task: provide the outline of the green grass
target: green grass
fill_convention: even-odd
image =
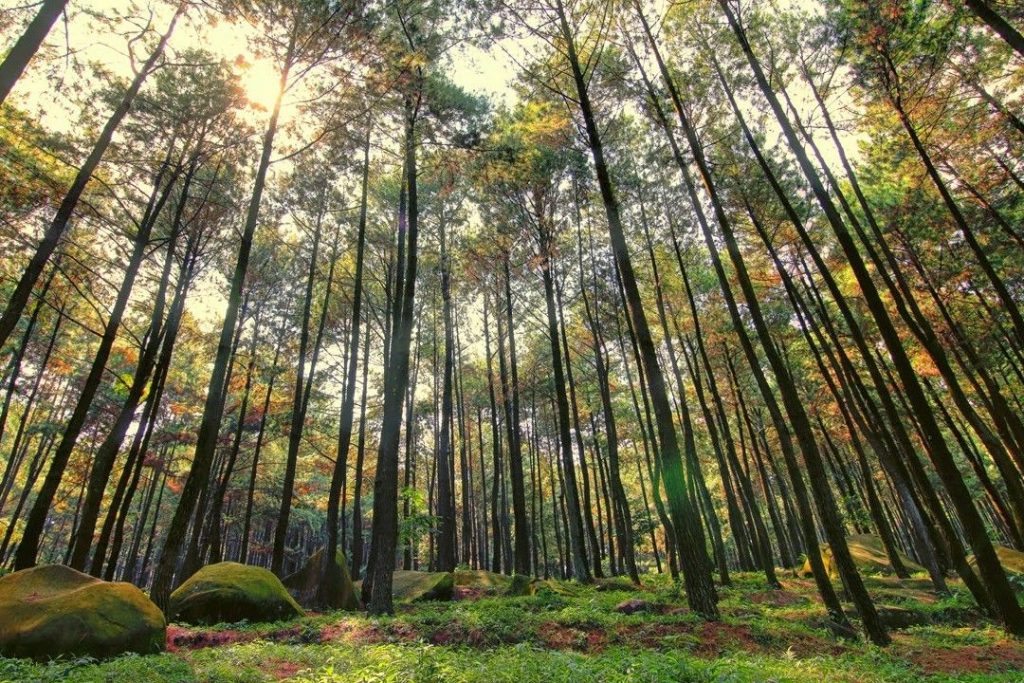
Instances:
[[[400,607],[396,616],[375,618],[361,613],[333,612],[267,624],[244,623],[198,628],[191,632],[228,637],[227,644],[149,656],[127,656],[101,662],[83,659],[38,663],[0,658],[0,681],[72,681],[114,683],[221,681],[254,682],[290,680],[302,683],[400,682],[515,683],[690,681],[717,683],[765,681],[821,683],[827,681],[870,682],[944,680],[975,683],[1024,680],[1024,643],[1009,641],[994,625],[978,617],[966,592],[956,589],[951,597],[939,598],[919,587],[903,588],[889,578],[868,578],[868,587],[882,604],[928,614],[930,623],[896,632],[893,647],[881,649],[864,642],[837,641],[823,626],[824,615],[810,582],[783,577],[786,590],[780,594],[765,590],[762,576],[738,573],[731,586],[720,589],[722,622],[710,625],[685,609],[685,597],[666,577],[648,577],[642,589],[624,590],[628,586],[585,586],[552,582],[530,596],[422,603]],[[652,610],[623,616],[614,609],[622,601],[636,598],[648,601]],[[947,659],[943,674],[929,677],[924,668],[937,653]]]

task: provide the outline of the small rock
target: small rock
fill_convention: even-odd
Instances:
[[[651,604],[645,600],[635,599],[630,599],[620,603],[615,608],[617,612],[628,615],[640,612],[644,612],[651,611]]]
[[[860,636],[853,627],[833,621],[826,617],[821,620],[812,620],[811,625],[818,629],[824,629],[833,635],[844,640],[859,640]]]
[[[930,620],[928,616],[922,613],[907,609],[898,607],[878,607],[877,612],[880,619],[886,628],[897,630],[917,626],[929,624]]]

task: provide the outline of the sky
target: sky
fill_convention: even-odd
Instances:
[[[58,129],[67,127],[75,108],[53,99],[49,77],[58,79],[73,94],[80,79],[65,53],[71,52],[79,62],[97,62],[113,73],[126,77],[131,74],[124,39],[97,29],[93,16],[121,16],[133,13],[144,18],[149,5],[131,0],[70,0],[66,15],[51,32],[40,55],[30,66],[24,78],[17,85],[14,96],[19,105],[41,114],[45,123]],[[274,101],[277,78],[275,67],[269,61],[254,58],[246,43],[253,30],[245,24],[220,21],[215,24],[188,22],[179,25],[170,44],[172,50],[200,46],[231,61],[241,55],[249,63],[242,75],[242,82],[250,99],[268,109]],[[510,85],[515,75],[513,62],[500,50],[487,51],[471,44],[453,51],[448,75],[455,83],[472,92],[485,95],[495,103],[508,103],[512,97]],[[17,0],[0,0],[0,27],[0,50],[7,50],[30,18],[26,11],[3,10],[6,3],[21,3]],[[158,31],[166,26],[171,3],[159,2],[153,24]],[[131,27],[126,22],[120,25],[125,32]]]

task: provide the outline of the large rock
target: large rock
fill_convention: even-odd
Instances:
[[[640,612],[647,612],[652,611],[652,606],[648,601],[639,599],[629,599],[620,603],[615,607],[616,611],[623,614],[630,615]]]
[[[171,620],[189,623],[210,624],[246,620],[254,622],[274,621],[301,616],[305,613],[277,577],[270,571],[262,568],[231,562],[223,562],[203,567],[180,586],[171,594],[167,613]]]
[[[393,577],[392,595],[397,602],[413,602],[431,600],[444,601],[451,600],[454,586],[454,575],[450,572],[428,572],[401,570],[395,570]]]
[[[166,622],[159,608],[140,590],[131,584],[106,582],[61,565],[45,565],[16,572],[0,578],[0,655],[44,659],[64,655],[86,655],[99,658],[115,656],[127,652],[146,654],[161,652],[166,642]]]
[[[882,541],[879,537],[868,534],[858,534],[847,537],[847,543],[855,564],[860,571],[868,573],[879,573],[888,574],[893,572],[892,566]],[[838,570],[835,566],[833,557],[829,544],[820,544],[820,550],[826,569],[830,575],[836,575]],[[900,559],[909,572],[924,571],[923,567],[915,563],[901,552]],[[810,576],[812,572],[809,559],[806,559],[800,573],[805,576]]]
[[[456,586],[474,589],[486,594],[508,596],[510,597],[528,595],[532,592],[532,578],[522,575],[515,575],[511,576],[482,570],[457,570],[454,574],[454,582]]]
[[[359,610],[360,604],[351,577],[346,558],[340,550],[336,552],[336,566],[332,569],[331,588],[322,595],[320,589],[323,576],[322,559],[324,555],[322,548],[310,556],[300,569],[284,578],[282,582],[301,605],[308,606],[325,606],[337,609],[350,610]],[[326,605],[321,601],[326,599]]]
[[[1024,553],[1002,545],[994,544],[994,548],[1001,565],[1008,574],[1024,576]],[[974,555],[970,555],[967,559],[969,564],[976,573],[978,570],[977,562]]]

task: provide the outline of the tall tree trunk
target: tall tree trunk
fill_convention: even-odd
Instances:
[[[444,353],[439,437],[435,459],[437,470],[437,515],[439,519],[437,538],[437,571],[448,572],[455,570],[456,560],[456,520],[454,484],[451,474],[453,466],[453,437],[451,427],[453,414],[454,336],[452,321],[450,273],[450,258],[447,247],[446,220],[442,210],[439,217],[440,245],[440,272],[444,330]]]
[[[238,556],[238,561],[244,564],[248,562],[252,515],[254,506],[255,488],[258,471],[259,460],[264,440],[272,396],[278,372],[278,363],[284,339],[283,332],[279,332],[275,350],[269,373],[269,377],[260,415],[260,420],[255,444],[250,465],[247,496]]]
[[[589,97],[587,82],[578,57],[574,35],[571,29],[561,0],[556,0],[557,16],[574,82],[607,218],[613,253],[626,295],[628,309],[643,359],[643,364],[657,419],[660,449],[659,457],[663,464],[666,488],[678,538],[688,603],[693,610],[710,619],[718,619],[717,596],[711,574],[711,564],[707,556],[703,531],[695,515],[695,510],[686,491],[681,456],[670,403],[628,250],[618,202],[604,155],[603,145]]]
[[[234,432],[226,464],[213,499],[207,523],[209,528],[207,537],[210,550],[209,563],[217,563],[222,561],[221,548],[221,518],[225,500],[239,452],[248,411],[256,360],[256,352],[260,331],[262,308],[262,302],[258,302],[253,321],[253,326],[241,402],[239,406]]]
[[[178,505],[169,526],[154,574],[150,593],[153,600],[159,607],[166,608],[171,589],[176,565],[200,492],[207,486],[224,409],[222,393],[247,269],[271,156],[283,97],[291,68],[297,29],[293,29],[281,72],[274,106],[263,137],[262,149],[232,278],[226,313],[222,326],[191,468],[180,495]]]
[[[551,227],[545,225],[546,217],[538,217],[541,221],[541,271],[544,287],[554,387],[558,421],[558,442],[564,480],[569,541],[574,579],[585,584],[592,580],[586,550],[582,516],[579,503],[575,469],[572,453],[572,443],[570,431],[570,415],[560,341],[559,327],[555,299],[555,286],[552,270]]]
[[[51,358],[63,325],[67,302],[63,300],[55,314],[55,320],[47,341],[47,345],[39,362],[37,371],[20,415],[10,451],[7,458],[7,466],[0,484],[0,512],[2,512],[15,482],[17,472],[25,458],[21,446],[25,437],[30,417],[34,414],[37,404],[37,400],[43,379],[47,374]]]
[[[577,214],[577,263],[579,272],[581,296],[587,321],[592,333],[596,375],[601,401],[608,455],[608,478],[614,504],[609,506],[608,516],[614,515],[616,534],[626,567],[632,581],[638,585],[640,581],[635,558],[631,516],[621,479],[619,456],[619,444],[616,422],[612,404],[604,340],[598,315],[592,310],[584,278],[582,237]],[[614,569],[614,546],[611,542],[611,523],[609,523],[609,555]],[[597,451],[597,432],[592,423],[595,451]],[[656,559],[658,555],[652,528],[652,540]],[[592,275],[591,280],[596,292],[596,275]],[[658,563],[660,573],[660,557]],[[603,476],[603,467],[600,471]]]
[[[370,591],[369,610],[371,614],[384,614],[393,612],[392,585],[395,551],[398,533],[397,514],[398,458],[403,406],[409,378],[410,352],[417,266],[418,211],[415,120],[419,104],[407,98],[405,120],[405,179],[408,207],[406,216],[399,216],[399,245],[402,241],[403,223],[408,222],[408,261],[405,265],[399,258],[396,282],[398,289],[392,314],[394,330],[387,367],[388,382],[386,387],[374,491],[374,512],[371,543],[372,567],[364,582]]]
[[[179,6],[166,29],[152,52],[136,73],[131,83],[105,124],[89,155],[81,166],[11,295],[0,318],[0,346],[4,345],[15,328],[35,284],[65,231],[87,185],[95,172],[120,124],[128,113],[139,91],[161,57],[179,19],[188,5],[183,2]],[[45,17],[52,12],[54,19],[59,13],[51,5],[49,9],[43,7],[40,12]],[[11,64],[13,77],[7,91],[18,77],[13,73],[19,56],[12,51],[16,61]],[[0,69],[0,79],[4,77],[2,70],[6,70],[8,59]],[[46,5],[50,5],[53,0],[46,0]],[[24,58],[26,64],[31,55]],[[41,35],[35,45],[43,39]]]
[[[520,393],[514,324],[514,313],[508,252],[502,255],[502,264],[504,279],[504,311],[505,333],[503,337],[499,328],[498,341],[499,366],[505,417],[507,442],[509,446],[508,471],[512,492],[512,501],[514,526],[514,549],[511,558],[515,573],[526,575],[530,574],[530,533],[526,511],[522,456],[522,435],[520,423]],[[506,366],[504,344],[505,337],[508,344],[508,362]]]
[[[601,562],[601,546],[595,529],[587,462],[576,394],[576,388],[568,342],[563,304],[561,283],[556,283],[555,291],[558,314],[561,349],[565,360],[565,377],[568,389],[568,402],[571,409],[573,429],[582,476],[582,510],[585,529],[592,553],[591,558],[594,576],[598,578],[604,577]]]
[[[503,567],[502,554],[501,517],[499,511],[500,491],[503,467],[501,457],[501,447],[497,408],[495,394],[489,318],[490,300],[490,294],[485,290],[484,294],[483,321],[488,382],[489,411],[491,432],[492,464],[491,516],[493,548],[491,558],[491,572],[500,573]]]
[[[367,410],[368,378],[370,339],[370,326],[366,325],[364,330],[363,353],[363,366],[361,382],[360,419],[357,446],[356,462],[354,470],[354,484],[352,522],[351,571],[354,581],[359,579],[363,560],[362,499],[363,470],[365,453]]]
[[[327,535],[323,569],[324,575],[320,585],[319,601],[327,605],[336,605],[339,597],[332,588],[338,584],[340,569],[336,564],[338,548],[338,523],[342,490],[344,486],[347,469],[348,453],[351,443],[358,362],[359,337],[362,312],[362,287],[368,204],[369,160],[372,127],[368,119],[363,148],[363,161],[360,210],[356,241],[356,262],[355,266],[349,343],[347,353],[346,384],[343,388],[335,466],[329,488],[326,527]]]
[[[830,197],[824,187],[785,113],[727,0],[718,0],[719,4],[744,54],[761,92],[771,107],[785,138],[827,219],[852,269],[898,374],[910,404],[921,425],[925,442],[935,468],[947,491],[960,519],[964,533],[975,553],[982,580],[1000,619],[1009,633],[1024,635],[1024,614],[996,555],[987,531],[932,412],[917,375],[868,270]]]
[[[174,170],[164,186],[164,175],[170,166],[170,150],[156,177],[152,194],[133,241],[133,247],[113,306],[111,310],[89,372],[73,412],[66,425],[42,486],[31,508],[15,558],[15,569],[23,569],[35,566],[44,525],[68,463],[83,429],[95,396],[98,390],[138,273],[145,256],[153,226],[176,181],[180,167]]]
[[[315,223],[312,246],[299,329],[299,344],[291,413],[284,475],[274,536],[271,561],[271,571],[281,576],[284,568],[285,549],[293,495],[299,449],[304,428],[306,408],[306,384],[307,356],[310,338],[310,328],[314,290],[322,231],[322,225],[327,207],[319,207]],[[313,380],[313,372],[310,368],[309,379]]]
[[[7,386],[2,407],[0,411],[0,441],[5,434],[11,405],[18,383],[21,374],[23,361],[41,312],[46,304],[46,298],[59,269],[59,256],[47,278],[34,306],[17,349],[13,352],[9,365],[9,374],[6,381]],[[0,481],[6,483],[10,476],[13,460],[8,460]],[[25,405],[25,411],[29,409],[31,405]]]
[[[68,0],[43,0],[36,15],[32,19],[22,34],[0,64],[0,105],[4,102],[32,58],[37,52],[58,17],[63,13]]]
[[[190,185],[196,169],[197,157],[194,155],[184,179],[173,222],[172,233],[166,246],[165,260],[148,331],[128,394],[109,433],[97,450],[94,456],[80,522],[75,535],[69,565],[78,570],[85,569],[104,493],[119,450],[157,362],[158,354],[168,328],[177,326],[176,321],[183,311],[185,290],[183,276],[166,321],[163,316],[176,243],[179,234]],[[184,276],[184,266],[180,275]]]

